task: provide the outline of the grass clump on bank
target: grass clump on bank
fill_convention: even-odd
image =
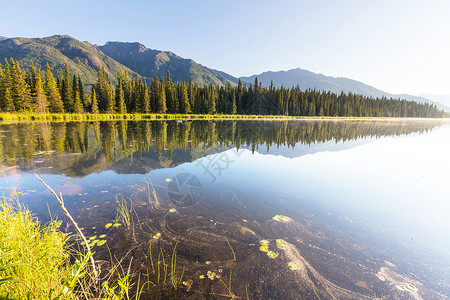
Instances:
[[[0,299],[54,299],[58,298],[67,299],[75,298],[77,281],[82,278],[85,272],[87,261],[83,256],[77,259],[72,256],[74,262],[70,263],[71,253],[68,242],[69,234],[60,231],[61,221],[52,221],[44,226],[25,208],[19,204],[2,200],[0,204]]]

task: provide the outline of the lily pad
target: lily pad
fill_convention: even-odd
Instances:
[[[282,239],[277,239],[276,242],[277,247],[280,249],[285,250],[286,248],[286,242]]]
[[[290,270],[293,270],[294,271],[299,269],[300,267],[294,262],[289,262],[288,266]]]
[[[268,252],[269,250],[268,246],[266,245],[262,245],[264,246],[260,246],[259,249],[260,251],[264,252]]]
[[[278,221],[288,222],[289,220],[289,218],[283,215],[275,215],[273,218],[273,220]]]
[[[271,250],[267,252],[267,254],[270,258],[274,259],[278,257],[278,253],[275,252]]]
[[[267,240],[260,240],[260,245],[263,246],[268,246],[269,245],[269,241]]]
[[[100,240],[97,244],[97,246],[101,246],[105,244],[106,242],[106,240]]]
[[[111,223],[109,223],[105,225],[106,230],[107,229],[109,228],[114,224]]]

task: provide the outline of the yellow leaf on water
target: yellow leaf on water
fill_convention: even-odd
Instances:
[[[167,182],[171,182],[173,180],[170,178],[166,178],[165,182],[166,181]]]
[[[268,252],[269,251],[269,247],[266,245],[262,246],[261,247],[260,245],[259,250],[263,252]]]
[[[108,191],[106,189],[105,191],[101,191],[101,193],[107,193]]]

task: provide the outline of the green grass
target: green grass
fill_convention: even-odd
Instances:
[[[54,220],[44,225],[26,208],[19,203],[12,195],[10,199],[3,198],[0,203],[0,299],[108,299],[112,300],[125,299],[139,300],[141,296],[143,289],[149,282],[132,281],[131,265],[125,270],[122,265],[122,260],[116,262],[112,260],[101,278],[97,279],[89,262],[92,254],[86,255],[83,251],[74,249],[71,245],[76,245],[73,235],[60,231],[61,221]]]
[[[11,198],[11,201],[2,200],[0,204],[0,279],[0,299],[26,299],[31,298],[35,299],[74,298],[77,293],[76,285],[85,272],[87,261],[86,257],[78,256],[74,263],[69,263],[72,252],[68,244],[69,235],[59,230],[61,222],[54,220],[44,226],[26,209]]]
[[[115,224],[120,223],[124,225],[124,226],[128,228],[132,225],[133,221],[131,213],[132,213],[132,204],[130,199],[130,207],[128,207],[128,204],[126,200],[121,196],[117,196],[116,199],[116,203],[118,204],[116,209],[116,213]]]

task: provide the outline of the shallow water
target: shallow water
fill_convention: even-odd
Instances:
[[[331,293],[339,299],[373,299],[373,294],[389,299],[446,299],[450,293],[450,239],[449,202],[450,170],[450,124],[441,121],[172,121],[121,122],[0,124],[1,190],[7,199],[16,187],[20,202],[24,203],[43,221],[49,220],[49,212],[66,221],[56,202],[32,174],[36,173],[58,192],[63,194],[66,204],[88,236],[106,235],[104,245],[95,247],[97,259],[108,259],[107,246],[116,257],[125,257],[124,264],[131,264],[136,276],[147,274],[154,284],[145,296],[221,299],[230,294],[226,286],[231,281],[231,290],[237,297],[255,299],[300,299],[329,298]],[[176,272],[187,282],[174,291],[169,281],[157,283],[158,254],[162,251],[168,270],[175,245],[177,256]],[[104,228],[107,223],[115,224],[120,202],[132,210],[130,225],[119,219],[121,226]],[[208,279],[208,271],[216,273],[220,278]],[[261,247],[260,240],[267,240],[270,245]]]

